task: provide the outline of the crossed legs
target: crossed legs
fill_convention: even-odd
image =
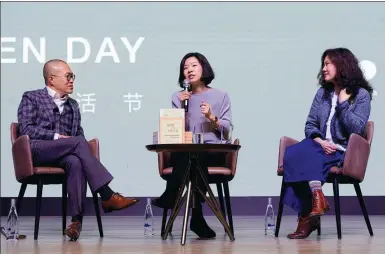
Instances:
[[[126,198],[115,192],[107,185],[112,181],[113,177],[92,153],[90,146],[87,141],[82,135],[70,138],[54,140],[42,140],[34,144],[32,151],[33,160],[35,166],[44,166],[61,167],[66,171],[67,179],[67,187],[70,206],[70,213],[72,217],[72,224],[64,232],[73,240],[77,240],[80,235],[87,187],[87,181],[92,191],[97,193],[101,196],[102,202],[102,207],[105,212],[109,212],[126,208],[138,202],[136,199]]]

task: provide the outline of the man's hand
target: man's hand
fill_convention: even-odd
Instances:
[[[58,139],[66,138],[70,138],[73,136],[68,136],[59,134],[58,137]]]

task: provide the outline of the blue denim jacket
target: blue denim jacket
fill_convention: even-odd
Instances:
[[[335,113],[331,121],[330,131],[332,136],[333,142],[341,145],[346,148],[349,137],[352,133],[355,133],[362,136],[369,118],[371,109],[371,99],[367,90],[360,88],[353,102],[347,100],[342,103],[337,102],[335,109]],[[331,110],[332,102],[331,102],[334,91],[332,91],[329,97],[325,98],[324,93],[327,91],[323,88],[320,88],[317,92],[313,100],[311,107],[305,126],[305,136],[312,139],[318,137],[325,139],[327,126],[326,126],[329,116]]]

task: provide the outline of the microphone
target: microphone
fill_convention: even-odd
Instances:
[[[183,82],[183,90],[185,91],[189,91],[190,87],[190,83],[189,83],[188,79],[185,79]],[[187,99],[183,101],[183,107],[185,110],[185,112],[188,112],[188,99]]]

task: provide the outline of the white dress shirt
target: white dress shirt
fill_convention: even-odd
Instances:
[[[46,89],[47,87],[48,94],[52,97],[54,102],[57,106],[61,115],[62,111],[63,113],[64,108],[64,104],[67,100],[68,99],[68,95],[66,95],[62,97],[60,97],[60,94],[59,94],[51,88],[47,86]],[[54,136],[54,140],[58,139],[59,135],[59,133],[55,133]]]

